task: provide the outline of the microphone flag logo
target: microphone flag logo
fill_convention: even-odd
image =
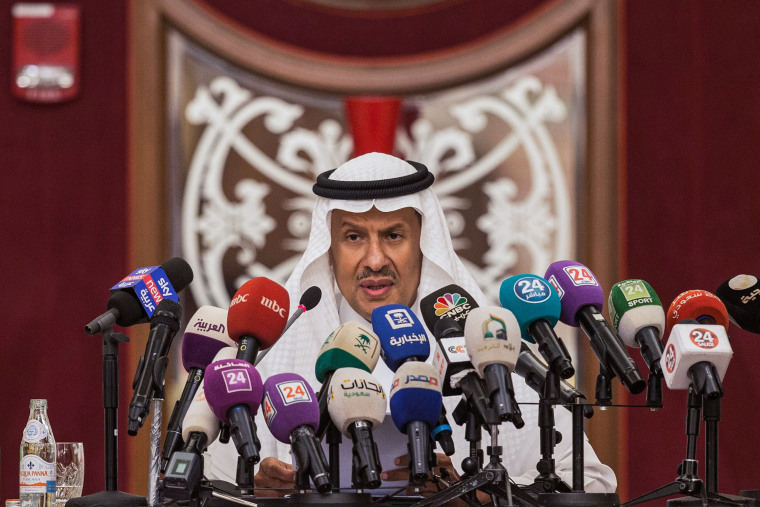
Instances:
[[[538,277],[531,276],[527,276],[516,281],[514,285],[514,290],[515,294],[519,299],[528,303],[540,303],[548,300],[551,295],[551,290],[548,284]]]
[[[226,389],[228,393],[243,391],[252,391],[252,387],[248,371],[244,368],[235,368],[223,372],[223,378],[225,383]]]
[[[393,330],[404,328],[413,327],[414,322],[406,309],[402,308],[395,308],[388,311],[385,316],[391,327]]]
[[[693,344],[702,349],[712,349],[718,346],[719,341],[718,336],[714,334],[711,330],[703,328],[695,328],[688,334]]]
[[[597,281],[588,269],[588,268],[582,265],[576,265],[574,266],[566,266],[562,268],[569,278],[570,280],[575,286],[598,285]]]
[[[303,381],[293,380],[295,381],[287,381],[276,384],[277,390],[285,406],[296,403],[307,402],[312,402],[312,399]]]
[[[271,425],[271,422],[277,413],[276,409],[273,405],[269,396],[269,392],[266,392],[264,396],[263,403],[262,402],[263,408],[263,413],[266,422],[268,426]]]
[[[666,369],[669,373],[673,373],[675,368],[676,360],[676,353],[675,348],[673,344],[669,344],[666,349],[665,354],[665,363]]]
[[[550,284],[554,287],[558,294],[560,298],[561,299],[562,299],[565,293],[561,286],[558,282],[555,276],[555,275],[552,274],[549,278],[548,280]]]
[[[464,305],[468,302],[467,298],[463,297],[458,293],[447,293],[438,298],[434,306],[436,316],[440,316],[460,306]]]

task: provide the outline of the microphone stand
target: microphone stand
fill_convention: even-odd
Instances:
[[[475,497],[475,490],[483,491],[490,495],[493,507],[500,507],[518,505],[522,507],[529,506],[540,507],[539,503],[527,493],[517,488],[513,488],[506,469],[501,462],[502,448],[498,443],[498,425],[502,422],[491,410],[489,414],[489,421],[482,421],[468,405],[467,401],[464,397],[452,414],[457,425],[466,424],[466,438],[470,443],[470,456],[463,461],[462,466],[465,474],[460,481],[415,504],[411,507],[434,507],[443,505],[457,498],[461,498],[471,506],[477,507],[481,505]],[[479,445],[482,424],[487,424],[491,435],[491,442],[486,451],[490,458],[489,463],[479,470],[483,455]]]
[[[703,403],[702,396],[692,384],[688,391],[686,424],[687,446],[686,457],[677,468],[679,475],[674,482],[663,486],[623,504],[626,507],[678,493],[686,495],[690,498],[671,499],[667,503],[668,507],[692,505],[699,506],[723,506],[752,505],[753,499],[724,495],[707,490],[697,473],[698,463],[696,458],[697,448],[697,438],[699,433],[700,415]]]
[[[129,338],[122,333],[114,332],[112,324],[106,328],[101,330],[102,339],[103,371],[103,401],[105,424],[105,491],[72,499],[67,502],[68,507],[92,507],[104,505],[124,507],[141,506],[146,505],[146,498],[118,491],[118,431],[117,414],[119,402],[118,348],[119,342],[125,343],[129,342]]]

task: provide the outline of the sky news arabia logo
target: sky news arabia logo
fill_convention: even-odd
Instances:
[[[438,298],[434,306],[436,316],[452,313],[453,314],[460,313],[470,308],[467,298],[462,296],[458,293],[447,293]]]

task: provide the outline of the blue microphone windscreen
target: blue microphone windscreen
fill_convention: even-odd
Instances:
[[[427,359],[430,353],[430,344],[424,328],[421,322],[407,306],[396,304],[382,306],[374,309],[371,317],[373,330],[380,340],[382,349],[381,356],[390,370],[395,372],[402,363],[411,358],[419,359],[423,361]]]

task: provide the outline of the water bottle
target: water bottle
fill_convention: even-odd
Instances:
[[[41,399],[31,399],[30,404],[30,414],[26,425],[24,429],[20,449],[20,472],[19,495],[21,507],[55,507],[56,501],[56,445],[47,414],[47,400]]]

